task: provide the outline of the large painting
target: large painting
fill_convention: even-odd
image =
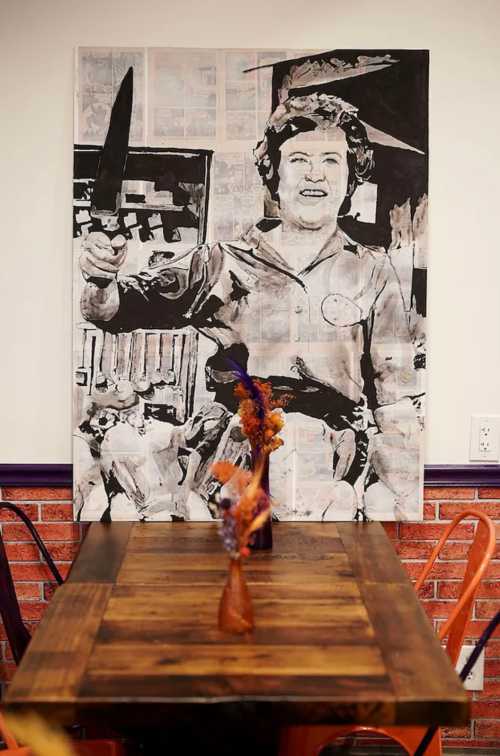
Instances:
[[[79,48],[76,57],[74,180],[74,507],[78,520],[208,520],[215,517],[218,485],[211,472],[212,461],[222,458],[248,466],[250,453],[236,414],[234,361],[272,385],[276,397],[287,396],[284,446],[272,456],[270,476],[275,518],[286,520],[418,520],[422,514],[428,171],[428,52],[411,50],[335,50],[331,51],[104,48]]]

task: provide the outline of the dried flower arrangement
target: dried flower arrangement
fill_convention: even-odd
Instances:
[[[253,379],[238,365],[232,362],[232,369],[240,379],[234,392],[239,400],[239,413],[241,426],[251,445],[253,465],[252,471],[243,470],[226,461],[216,462],[212,468],[214,475],[223,485],[219,501],[221,517],[221,535],[223,543],[230,556],[229,575],[219,607],[219,626],[221,630],[236,633],[249,631],[253,626],[253,615],[250,598],[243,576],[241,566],[242,558],[248,556],[255,535],[270,521],[271,505],[267,482],[269,455],[284,443],[278,434],[283,426],[283,417],[279,410],[285,403],[287,399],[273,400],[271,387],[268,383]]]

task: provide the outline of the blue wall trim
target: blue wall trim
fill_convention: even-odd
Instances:
[[[0,486],[51,487],[72,487],[72,464],[0,464]],[[425,465],[424,484],[428,486],[485,486],[492,487],[500,486],[500,464],[485,465],[477,464],[467,465]]]

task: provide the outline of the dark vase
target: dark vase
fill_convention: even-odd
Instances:
[[[253,535],[253,539],[250,545],[253,550],[271,550],[273,545],[272,524],[272,515],[270,515],[265,522]],[[264,471],[262,479],[262,488],[269,497],[270,492],[269,487],[269,456],[266,459]],[[256,456],[254,452],[252,452],[252,465],[255,465],[256,461]]]

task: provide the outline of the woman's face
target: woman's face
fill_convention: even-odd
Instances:
[[[303,133],[289,139],[281,146],[281,159],[279,167],[279,183],[280,213],[282,220],[300,228],[311,230],[319,230],[328,225],[336,224],[339,209],[346,195],[348,183],[347,144],[344,132],[335,126],[327,129]]]

